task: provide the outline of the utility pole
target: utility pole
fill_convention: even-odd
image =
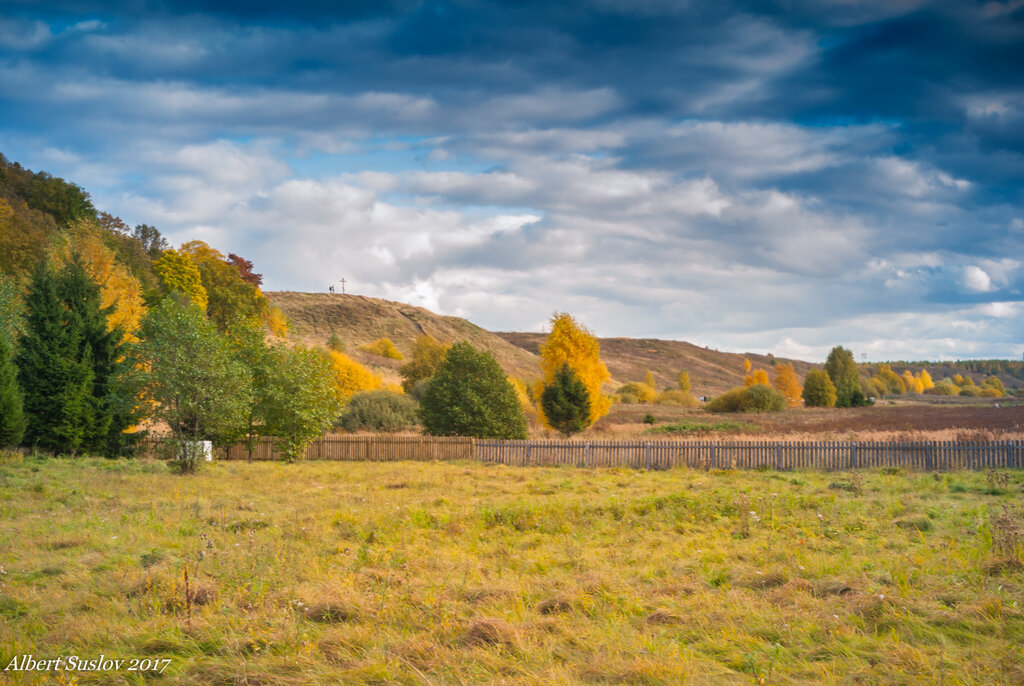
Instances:
[[[345,289],[346,279],[342,277],[340,280],[342,288],[342,293],[345,294]]]

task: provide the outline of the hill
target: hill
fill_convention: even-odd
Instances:
[[[601,356],[607,367],[616,386],[631,381],[642,381],[647,371],[651,371],[658,388],[675,387],[681,369],[689,373],[694,394],[712,396],[743,383],[743,358],[750,359],[754,368],[764,368],[770,371],[776,362],[792,362],[798,374],[803,378],[809,370],[820,366],[801,361],[777,358],[749,353],[742,354],[723,352],[680,341],[655,339],[613,338],[600,338]],[[547,334],[535,333],[497,332],[497,336],[536,355]]]
[[[330,293],[309,293],[278,291],[265,293],[269,300],[287,316],[293,327],[291,337],[308,345],[324,346],[332,334],[338,336],[345,345],[349,355],[363,363],[376,367],[378,371],[395,370],[403,363],[360,351],[358,347],[384,337],[390,338],[404,356],[410,355],[415,339],[425,333],[443,342],[468,341],[477,348],[490,351],[505,371],[513,376],[539,377],[540,369],[537,356],[462,318],[439,315],[422,308],[403,303],[357,295]]]
[[[384,372],[397,370],[402,363],[359,351],[358,347],[382,337],[389,337],[404,355],[408,355],[416,338],[424,332],[445,343],[466,340],[477,347],[492,352],[505,371],[516,377],[540,377],[538,351],[547,334],[537,333],[490,332],[462,318],[439,315],[421,307],[359,295],[281,291],[265,293],[268,299],[288,317],[293,326],[292,337],[306,344],[323,346],[333,333],[345,343],[348,354]],[[616,387],[628,381],[643,380],[646,370],[652,370],[657,387],[675,386],[680,369],[689,371],[695,394],[714,395],[743,382],[743,357],[750,358],[755,367],[771,369],[773,358],[761,355],[720,352],[683,342],[652,339],[600,338],[602,356],[612,376],[611,386]],[[792,361],[801,377],[816,365],[800,361]]]

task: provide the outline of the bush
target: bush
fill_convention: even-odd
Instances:
[[[620,387],[616,392],[619,397],[621,402],[625,404],[648,403],[654,402],[658,392],[652,387],[645,383],[641,382],[629,382]]]
[[[965,386],[959,390],[959,396],[982,397],[984,393],[983,389],[975,385],[969,385]]]
[[[346,347],[344,343],[336,333],[332,333],[327,342],[328,349],[338,352],[346,353]]]
[[[653,425],[657,423],[656,417],[653,414],[647,413],[643,419],[643,424]]]
[[[341,419],[341,425],[347,432],[363,431],[393,432],[411,428],[416,425],[418,404],[413,398],[387,390],[374,390],[355,393],[351,398]]]
[[[691,408],[695,408],[699,406],[699,402],[690,392],[676,389],[667,390],[657,395],[654,401],[657,404],[670,405]]]
[[[927,389],[930,391],[934,391],[936,394],[946,396],[954,396],[959,395],[959,388],[951,380],[947,378],[936,383],[933,389]]]
[[[785,410],[786,404],[785,396],[779,391],[764,384],[755,384],[750,386],[735,388],[709,401],[707,405],[708,411],[717,413],[734,412],[773,412]]]
[[[392,341],[388,338],[381,338],[373,342],[362,346],[358,349],[389,359],[403,360],[404,356],[399,352]]]

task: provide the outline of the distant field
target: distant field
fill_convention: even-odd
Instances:
[[[861,474],[596,471],[430,463],[216,463],[192,477],[173,476],[157,461],[25,459],[0,465],[0,661],[6,666],[15,655],[169,659],[165,674],[144,679],[126,672],[77,673],[79,684],[553,684],[851,684],[1007,684],[1024,682],[1024,572],[1020,563],[1024,474]],[[183,581],[186,565],[190,573],[191,621]],[[15,683],[44,682],[5,673]]]
[[[643,423],[644,416],[651,414],[659,424],[722,425],[720,430],[687,432],[683,435],[723,439],[733,438],[775,440],[797,440],[804,438],[829,440],[1024,440],[1024,402],[1018,399],[1002,399],[980,402],[976,399],[956,398],[946,402],[936,402],[931,397],[927,402],[910,400],[884,401],[873,407],[840,409],[828,408],[795,408],[780,413],[715,415],[704,411],[659,405],[614,405],[609,415],[600,420],[591,431],[596,435],[621,437],[641,434],[651,427]]]

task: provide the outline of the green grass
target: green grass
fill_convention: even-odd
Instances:
[[[191,476],[173,476],[161,462],[27,459],[0,465],[0,661],[6,666],[15,655],[170,658],[165,674],[79,673],[79,684],[552,684],[883,684],[987,684],[1024,682],[1024,579],[1012,522],[1002,508],[1020,501],[1024,476],[1014,473],[1001,494],[987,494],[985,474],[866,474],[596,470],[423,463],[216,463]],[[7,674],[0,681],[43,683],[45,677]],[[193,601],[190,621],[183,584],[187,566]],[[854,480],[857,490],[829,487]]]
[[[686,422],[656,426],[645,430],[643,434],[705,434],[718,431],[723,432],[755,432],[759,430],[758,426],[750,423],[733,421],[723,421],[721,422]]]

